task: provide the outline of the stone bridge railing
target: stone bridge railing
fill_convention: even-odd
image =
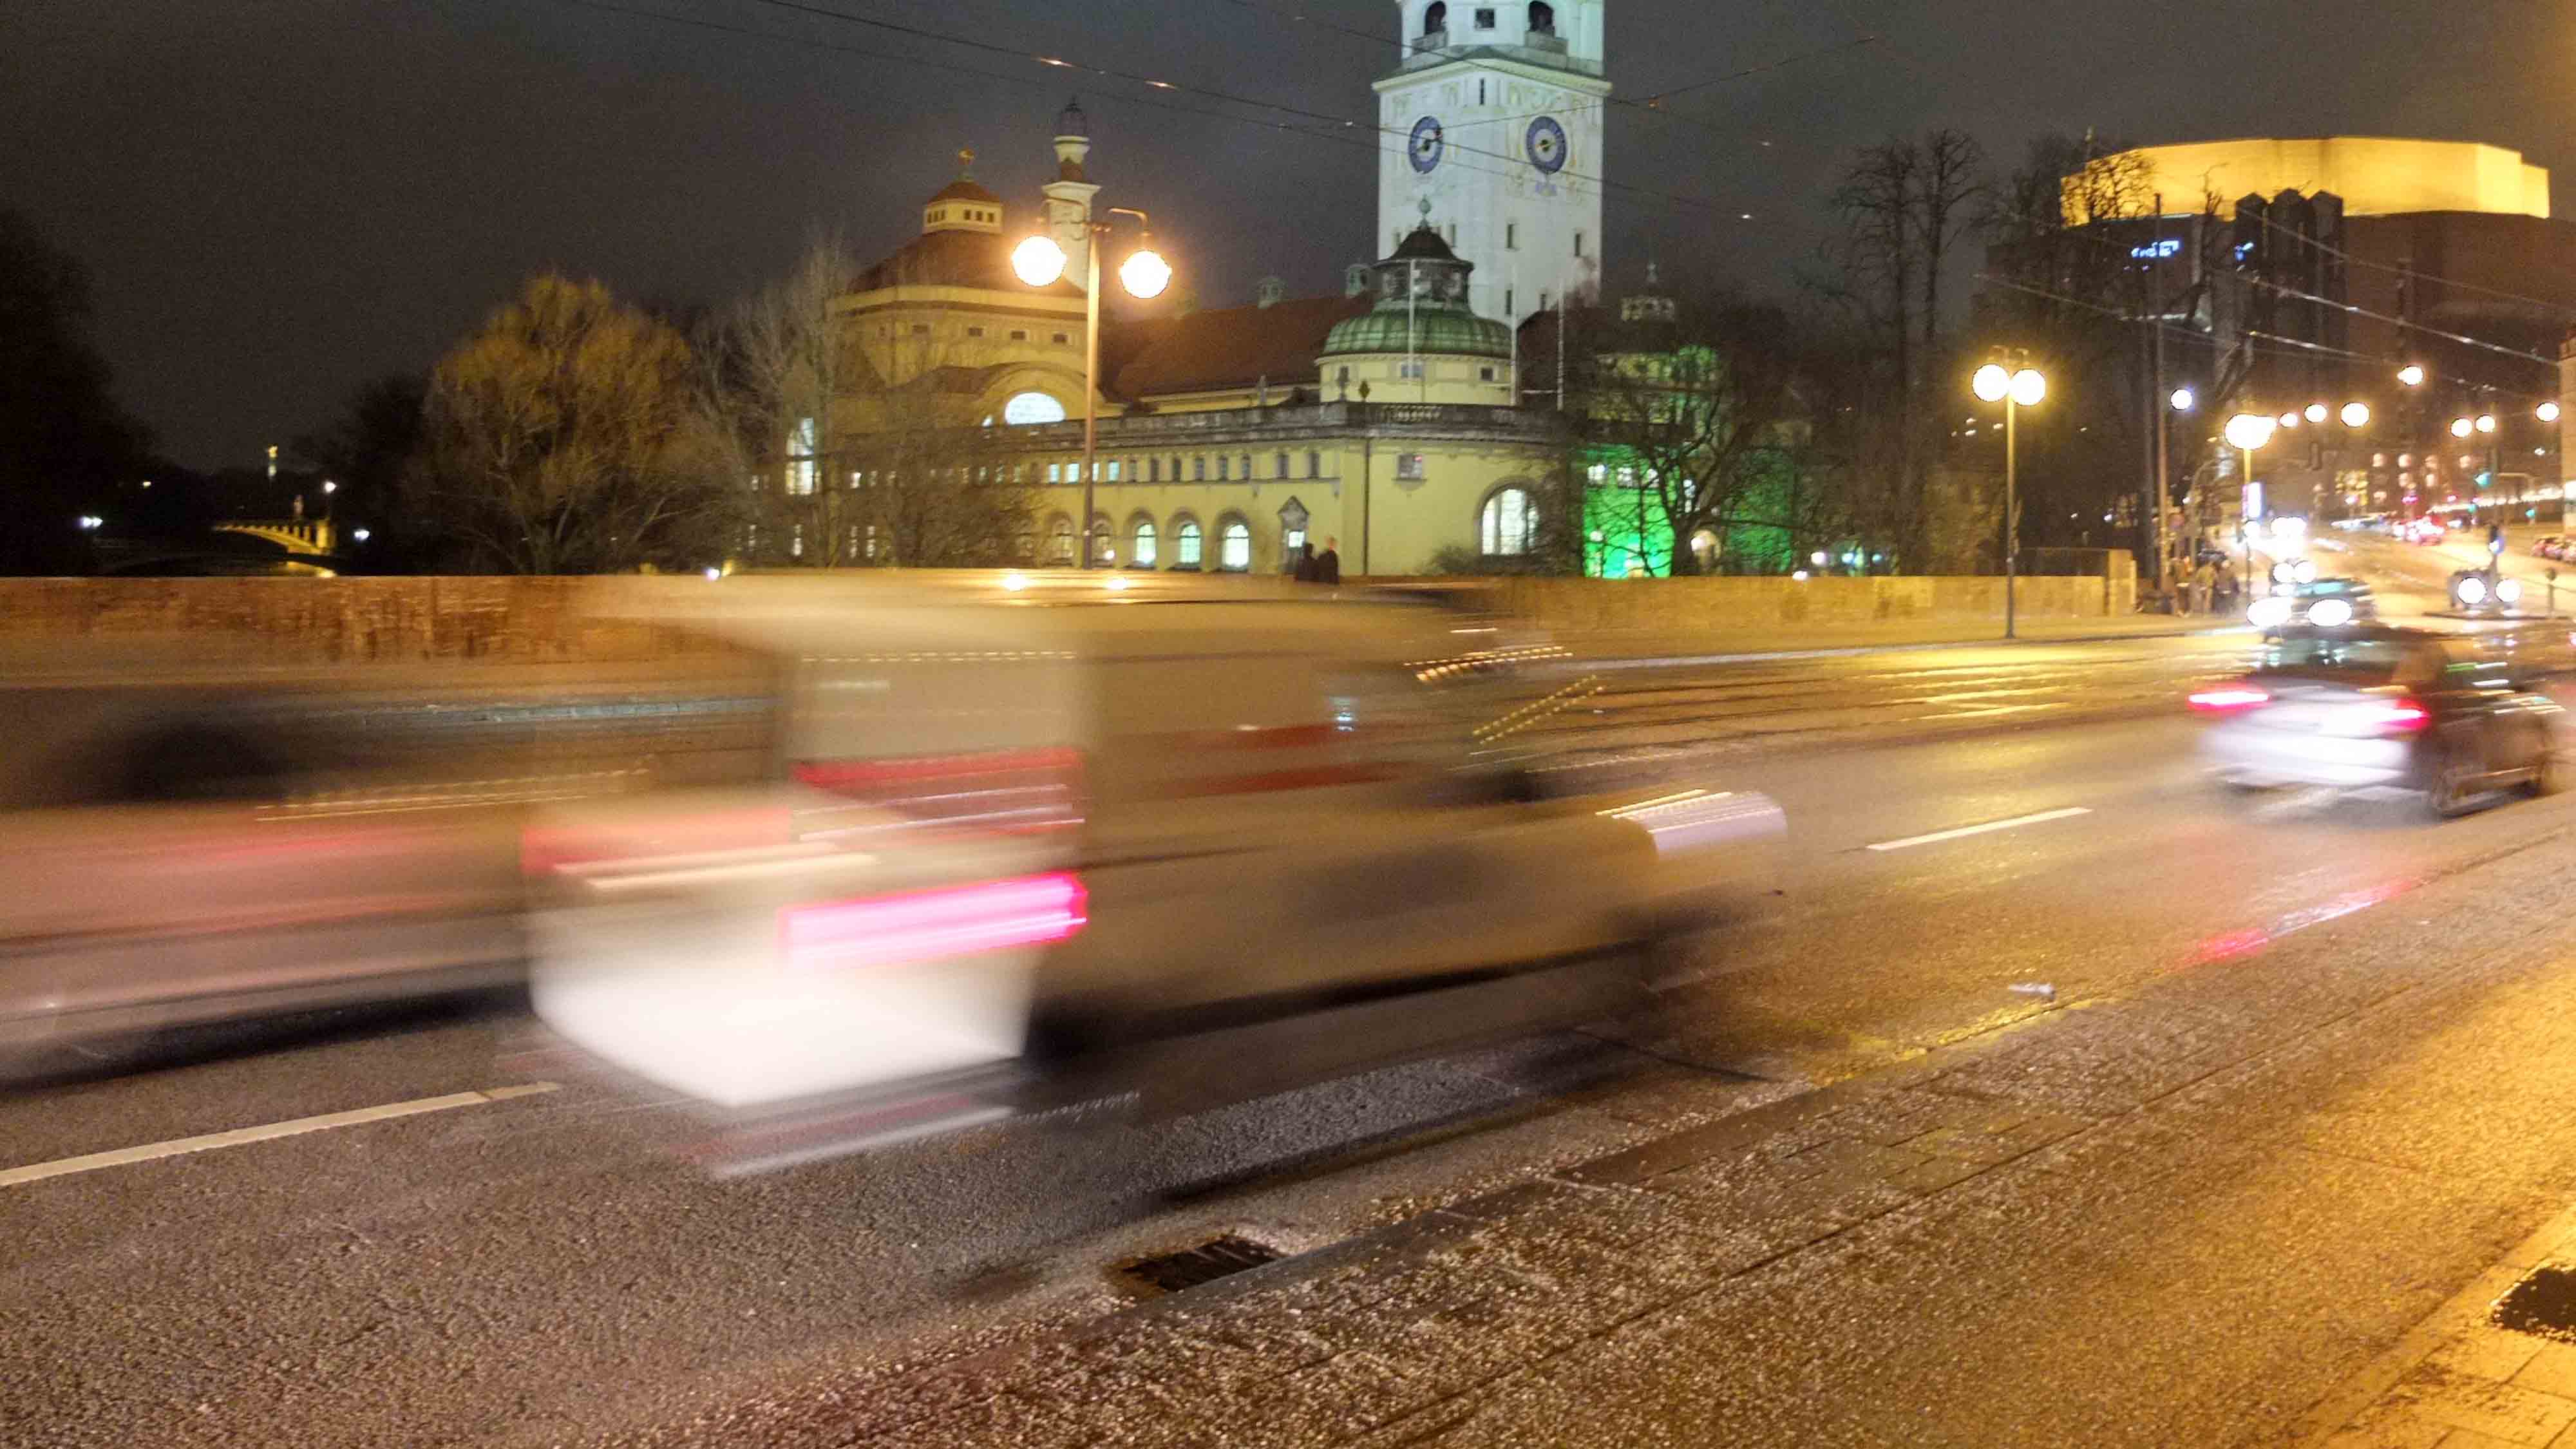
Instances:
[[[336,533],[331,520],[287,519],[283,520],[235,520],[214,525],[214,531],[238,533],[278,544],[291,554],[329,555],[336,551]]]

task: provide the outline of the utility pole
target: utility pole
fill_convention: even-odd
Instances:
[[[2169,471],[2167,390],[2164,366],[2164,321],[2154,265],[2162,256],[2162,201],[2160,192],[2156,193],[2157,236],[2148,271],[2149,325],[2151,334],[2152,378],[2148,400],[2151,421],[2154,517],[2150,535],[2156,561],[2156,583],[2159,596],[2170,597],[2170,549],[2166,534]]]

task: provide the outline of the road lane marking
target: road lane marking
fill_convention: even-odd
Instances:
[[[0,1189],[50,1178],[285,1137],[494,1102],[555,1091],[560,1084],[540,1081],[448,1094],[164,1141],[0,1170]]]
[[[1890,851],[2090,814],[2089,807],[2068,807],[1976,825],[1868,845],[1865,849],[1878,852]]]

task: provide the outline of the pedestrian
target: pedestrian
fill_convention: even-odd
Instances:
[[[1341,567],[1337,547],[1337,538],[1327,536],[1323,553],[1314,557],[1314,581],[1326,585],[1339,585],[1341,581]]]
[[[1299,582],[1315,582],[1317,577],[1317,560],[1311,543],[1301,541],[1297,544],[1292,569],[1293,577]]]
[[[2211,611],[2216,574],[2210,562],[2205,557],[2196,565],[2192,580],[2192,612],[2205,614]]]

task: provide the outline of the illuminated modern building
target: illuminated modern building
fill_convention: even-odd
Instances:
[[[2289,409],[2359,400],[2371,408],[2368,429],[2293,428],[2260,461],[2280,473],[2274,498],[2360,499],[2365,512],[2473,499],[2557,489],[2563,464],[2556,423],[2541,424],[2536,405],[2557,389],[2551,367],[2569,316],[2576,316],[2576,225],[2552,216],[2548,173],[2509,149],[2480,144],[2377,137],[2230,140],[2148,147],[2109,158],[2106,164],[2134,170],[2156,203],[2097,218],[2083,213],[2085,188],[2068,179],[2068,220],[2122,248],[2148,273],[2149,296],[2169,322],[2200,339],[2170,333],[2170,380],[2228,408]],[[2510,440],[2491,457],[2446,443],[2446,426],[2455,416],[2491,412],[2509,421]],[[2423,368],[2424,383],[2405,387],[2396,376],[2408,364]]]

